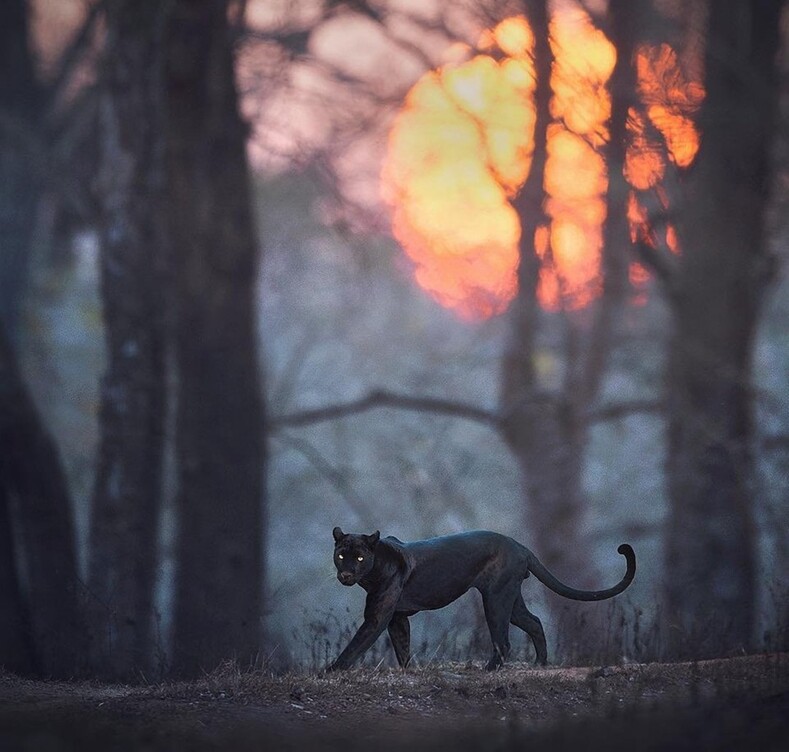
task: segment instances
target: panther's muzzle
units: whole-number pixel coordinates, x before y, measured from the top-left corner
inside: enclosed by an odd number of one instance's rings
[[[348,572],[338,572],[337,576],[339,581],[344,585],[349,586],[355,584],[355,579],[352,573]]]

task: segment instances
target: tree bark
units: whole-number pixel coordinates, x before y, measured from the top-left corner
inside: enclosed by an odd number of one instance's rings
[[[537,71],[535,153],[530,177],[515,202],[521,221],[519,292],[512,310],[512,328],[503,364],[502,413],[505,434],[520,466],[525,491],[527,532],[544,563],[566,579],[584,587],[597,587],[597,569],[590,561],[591,552],[583,540],[582,527],[586,506],[582,478],[589,409],[598,395],[613,342],[613,329],[627,290],[627,252],[631,244],[626,214],[628,187],[623,174],[628,110],[635,97],[635,75],[632,63],[636,12],[627,2],[612,2],[609,7],[610,31],[619,52],[611,80],[612,104],[610,140],[606,150],[609,178],[606,198],[608,214],[604,230],[603,263],[603,293],[596,306],[591,326],[585,331],[565,313],[564,326],[569,333],[566,372],[561,384],[547,400],[535,373],[535,340],[540,314],[536,293],[540,267],[534,244],[535,229],[548,223],[543,211],[547,128],[549,121],[551,54],[548,38],[548,21],[544,2],[532,4],[531,20],[535,37],[535,65]],[[590,614],[585,628],[578,619],[569,619],[565,629],[573,641],[579,639],[596,617]],[[558,601],[553,604],[564,617]]]
[[[10,633],[24,651],[32,653],[27,660],[21,652],[18,658],[20,667],[27,665],[46,676],[70,678],[81,669],[84,655],[84,628],[80,609],[74,532],[66,479],[55,444],[44,426],[20,375],[13,350],[3,328],[0,324],[0,499],[0,534],[3,538],[2,562],[3,599],[0,604],[10,622]],[[24,634],[29,624],[30,634]]]
[[[176,421],[176,454],[178,465],[176,572],[174,640],[174,671],[184,676],[211,669],[229,657],[245,665],[256,660],[261,636],[263,510],[265,501],[265,424],[257,348],[255,294],[258,249],[250,205],[250,191],[245,149],[247,130],[239,115],[226,3],[213,0],[176,0],[168,33],[167,89],[170,108],[168,123],[170,192],[169,209],[173,231],[173,259],[179,273],[174,281],[176,313],[175,353],[180,387]]]
[[[15,544],[10,509],[10,494],[4,485],[0,485],[0,663],[6,670],[22,675],[40,673],[35,661],[35,649],[32,643],[32,629],[27,605],[21,591],[17,557],[18,548]]]
[[[630,188],[624,173],[628,135],[627,126],[630,108],[636,104],[636,80],[634,57],[637,41],[637,32],[644,18],[646,0],[610,0],[607,13],[609,27],[606,31],[617,52],[617,58],[609,83],[611,99],[611,116],[609,126],[609,140],[605,151],[608,179],[606,194],[606,218],[603,230],[602,265],[603,279],[603,291],[597,307],[582,367],[575,379],[576,385],[572,390],[578,401],[578,409],[584,410],[598,396],[610,353],[614,343],[617,318],[626,302],[629,285],[628,276],[631,246],[627,209]]]
[[[684,253],[677,276],[673,329],[667,368],[668,449],[666,465],[670,505],[665,538],[665,589],[671,625],[671,648],[674,653],[700,655],[747,649],[752,641],[757,590],[757,557],[751,497],[752,449],[751,361],[759,311],[770,275],[771,260],[765,240],[764,219],[770,184],[769,153],[776,119],[778,98],[776,65],[782,4],[781,0],[721,0],[710,4],[706,62],[707,95],[701,113],[702,144],[697,165],[689,178],[680,225]]]
[[[0,235],[3,239],[0,251],[0,325],[14,337],[17,330],[21,297],[24,290],[27,264],[34,228],[38,191],[18,142],[18,133],[29,127],[35,106],[36,85],[28,41],[27,9],[24,0],[14,0],[0,5],[0,66],[5,72],[0,81]],[[0,486],[0,664],[17,673],[27,674],[32,672],[35,664],[30,618],[20,586],[17,557],[19,552],[12,527],[11,495],[3,482]],[[8,397],[8,386],[4,384],[3,396]]]
[[[534,57],[536,76],[535,103],[536,117],[532,166],[526,182],[514,202],[521,226],[518,294],[510,309],[511,327],[502,363],[501,409],[503,432],[519,466],[523,484],[526,534],[545,564],[561,576],[583,587],[590,578],[589,554],[581,546],[580,524],[584,510],[581,482],[584,441],[584,423],[577,411],[581,403],[573,396],[569,398],[564,389],[554,391],[547,399],[536,372],[536,336],[541,321],[537,292],[541,262],[535,247],[535,234],[538,228],[547,226],[549,221],[544,212],[544,176],[547,157],[547,132],[550,116],[552,54],[549,42],[548,12],[545,1],[530,4],[529,18],[535,38]]]
[[[100,99],[101,158],[98,201],[100,208],[101,284],[108,365],[102,382],[100,420],[100,446],[91,522],[89,580],[94,599],[93,670],[106,678],[129,679],[151,669],[154,651],[153,626],[153,593],[157,555],[157,527],[161,493],[163,437],[166,403],[164,377],[164,319],[162,295],[162,266],[166,257],[166,231],[163,218],[164,190],[166,184],[162,115],[161,41],[166,5],[128,0],[115,0],[107,4],[107,39]]]
[[[30,133],[37,128],[41,97],[29,44],[27,4],[24,0],[8,0],[0,5],[0,67],[3,71],[0,81],[0,239],[0,319],[12,341],[16,340],[22,298],[27,284],[28,268],[40,189],[38,176],[31,166],[32,156],[28,148]]]

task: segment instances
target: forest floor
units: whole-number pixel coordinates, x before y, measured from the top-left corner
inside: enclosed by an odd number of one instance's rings
[[[394,749],[425,750],[605,750],[789,750],[789,653],[671,664],[630,664],[597,668],[535,668],[517,664],[489,674],[476,664],[438,664],[406,671],[364,668],[327,676],[299,673],[277,676],[261,671],[241,673],[228,666],[196,682],[133,686],[31,681],[0,673],[0,750],[48,752],[98,750],[332,750],[381,752]]]

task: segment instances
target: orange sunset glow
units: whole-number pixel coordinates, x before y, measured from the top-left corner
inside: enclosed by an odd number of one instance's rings
[[[502,312],[516,293],[517,246],[520,230],[518,218],[509,201],[528,176],[533,148],[534,110],[533,102],[534,74],[530,59],[533,41],[529,25],[520,17],[502,22],[491,35],[506,57],[500,62],[485,54],[458,65],[449,65],[425,75],[412,87],[390,133],[387,156],[382,172],[382,197],[392,208],[393,232],[414,264],[416,281],[439,302],[465,316],[488,316]]]
[[[393,124],[381,176],[382,196],[391,209],[393,232],[414,265],[415,281],[442,305],[467,318],[483,318],[503,312],[517,293],[519,221],[511,201],[528,176],[534,147],[534,71],[530,58],[534,39],[526,18],[513,16],[482,36],[479,47],[486,51],[497,48],[499,54],[479,54],[460,64],[447,64],[422,76],[410,91]],[[548,310],[581,308],[596,298],[601,288],[601,255],[606,214],[607,167],[601,150],[608,141],[611,104],[607,83],[616,63],[616,49],[583,10],[563,9],[553,13],[550,24],[553,65],[550,84],[552,91],[544,183],[547,226],[539,229],[534,244],[542,263],[537,295],[542,306]],[[693,163],[700,140],[692,118],[704,94],[701,85],[684,79],[672,48],[640,46],[635,60],[641,109],[631,111],[625,176],[633,187],[628,214],[632,236],[654,241],[646,212],[639,203],[637,192],[659,188],[669,161],[681,169]],[[668,227],[665,240],[676,250],[675,233]],[[634,265],[632,281],[642,281],[645,273]]]
[[[598,150],[608,141],[607,123],[611,112],[610,96],[605,86],[616,63],[616,50],[582,10],[569,10],[554,14],[550,24],[551,46],[555,61],[551,77],[551,87],[554,93],[550,107],[551,116],[557,121],[549,126],[547,137],[547,160],[545,170],[546,213],[550,219],[548,241],[552,263],[548,263],[547,254],[540,254],[544,261],[537,293],[540,303],[547,309],[578,308],[589,303],[599,292],[603,224],[606,217],[605,193],[607,188],[607,174],[604,161]]]
[[[625,175],[632,188],[628,202],[628,217],[632,242],[640,241],[654,247],[663,242],[673,253],[679,253],[680,248],[675,229],[670,223],[666,225],[660,238],[650,222],[648,213],[638,200],[638,192],[653,190],[664,211],[669,208],[669,197],[661,185],[668,161],[680,168],[687,168],[694,162],[700,145],[700,135],[693,119],[704,97],[704,89],[701,83],[687,79],[683,73],[675,52],[668,44],[656,45],[640,45],[636,55],[638,95],[645,112],[630,111],[628,126],[630,138],[626,156]],[[642,288],[649,276],[643,265],[633,262],[630,271],[630,280],[637,289]]]

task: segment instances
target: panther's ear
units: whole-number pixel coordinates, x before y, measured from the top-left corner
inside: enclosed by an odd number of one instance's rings
[[[375,547],[378,542],[380,538],[380,531],[376,531],[371,535],[365,535],[365,540],[368,545],[371,549]]]
[[[332,532],[335,542],[340,542],[346,535],[339,526],[334,527]]]

